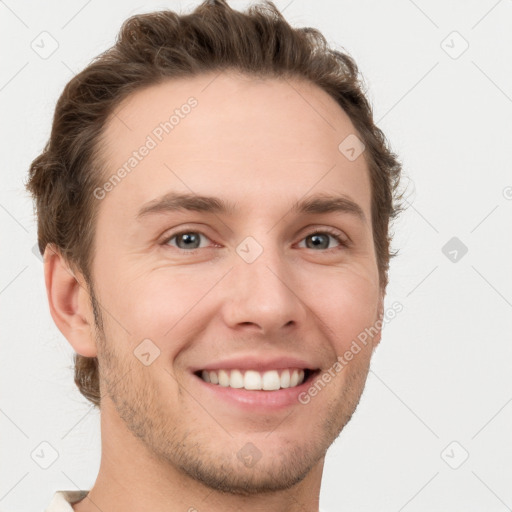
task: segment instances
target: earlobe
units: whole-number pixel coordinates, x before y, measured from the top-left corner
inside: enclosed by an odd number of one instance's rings
[[[93,314],[91,310],[88,290],[84,279],[80,282],[70,269],[60,252],[53,244],[47,244],[44,255],[44,271],[47,294],[51,316],[59,329],[77,353],[86,357],[96,357],[97,353],[95,344]]]

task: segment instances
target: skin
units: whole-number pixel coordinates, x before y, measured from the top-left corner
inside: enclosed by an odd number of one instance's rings
[[[373,350],[380,340],[380,332],[306,405],[298,403],[276,410],[243,410],[204,392],[204,385],[190,370],[215,361],[236,356],[275,357],[290,355],[304,359],[325,373],[360,333],[380,319],[384,294],[379,284],[370,213],[371,188],[364,154],[351,162],[337,149],[342,139],[356,132],[349,118],[330,96],[315,85],[294,80],[260,79],[224,73],[170,81],[135,92],[120,105],[104,130],[103,156],[109,167],[106,179],[141,145],[156,126],[194,95],[199,104],[116,186],[98,204],[93,271],[94,294],[100,305],[103,332],[95,326],[89,288],[79,272],[73,272],[57,251],[46,249],[45,270],[51,315],[76,352],[100,361],[102,458],[98,477],[87,498],[74,505],[74,511],[193,511],[317,511],[325,452],[352,416],[363,390]],[[228,215],[189,211],[157,213],[137,220],[137,212],[144,204],[170,191],[214,196],[235,202],[237,211]],[[362,207],[366,221],[350,213],[298,214],[290,212],[294,202],[316,193],[343,195]],[[147,367],[132,352],[146,338],[159,348],[161,354]],[[264,250],[250,265],[235,250],[250,235]],[[193,252],[177,238],[161,243],[179,230],[202,234],[200,247]],[[251,468],[243,464],[236,454],[250,441],[262,456]],[[306,243],[329,227],[350,242],[347,247],[325,234],[320,249]]]

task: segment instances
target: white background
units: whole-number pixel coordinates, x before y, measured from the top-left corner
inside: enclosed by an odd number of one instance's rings
[[[512,1],[337,1],[277,0],[276,4],[292,25],[319,27],[331,44],[352,54],[366,79],[377,122],[402,160],[409,207],[395,227],[395,246],[401,253],[392,263],[386,307],[399,300],[404,309],[386,327],[360,404],[352,420],[328,453],[321,495],[321,508],[334,511],[504,511],[512,508],[512,270],[512,169]],[[2,57],[0,80],[2,167],[0,203],[1,243],[0,288],[1,334],[1,388],[0,417],[1,443],[0,512],[44,510],[56,489],[90,489],[98,472],[100,452],[99,416],[81,396],[73,383],[72,350],[54,325],[48,311],[41,261],[33,252],[37,234],[31,201],[23,187],[29,165],[48,139],[55,103],[65,84],[95,56],[111,45],[123,20],[132,14],[168,7],[187,12],[199,2],[83,1],[49,2],[0,2]],[[44,440],[58,452],[58,458],[47,470],[39,467],[30,455]],[[60,45],[51,56],[43,60],[30,46],[46,30]],[[469,249],[453,263],[441,249],[454,236]],[[249,2],[232,0],[231,5],[242,10]],[[465,40],[470,47],[458,57]],[[463,458],[467,451],[469,458],[456,470]]]

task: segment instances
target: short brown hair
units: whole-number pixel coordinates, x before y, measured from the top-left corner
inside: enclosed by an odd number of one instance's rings
[[[371,185],[371,210],[375,249],[381,289],[387,288],[389,259],[396,254],[390,251],[389,223],[402,210],[398,188],[401,166],[380,129],[374,124],[371,106],[366,98],[362,80],[355,62],[349,55],[329,47],[323,35],[315,28],[292,28],[271,1],[252,6],[244,13],[229,7],[225,0],[204,1],[190,14],[182,15],[166,10],[132,16],[123,23],[114,46],[98,56],[67,84],[56,105],[50,138],[43,151],[31,164],[27,188],[35,199],[38,218],[38,245],[42,255],[48,243],[54,244],[72,268],[82,273],[88,285],[93,286],[91,273],[94,244],[95,217],[98,205],[92,191],[101,184],[104,166],[100,157],[101,137],[108,118],[123,99],[135,91],[176,77],[191,77],[207,72],[234,70],[251,76],[295,78],[312,82],[331,95],[348,115],[366,147],[364,154],[369,169]],[[75,381],[81,393],[96,406],[100,405],[99,381],[97,359],[75,354]],[[97,304],[92,295],[95,312]]]

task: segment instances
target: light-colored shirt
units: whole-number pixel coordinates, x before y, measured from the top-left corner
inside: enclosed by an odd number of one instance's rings
[[[64,490],[62,491],[56,491],[53,496],[52,500],[50,504],[45,510],[44,512],[73,512],[72,504],[76,503],[82,499],[87,495],[89,491],[85,490],[81,490],[69,491]]]

